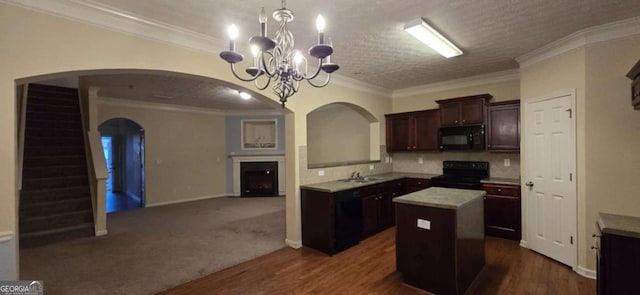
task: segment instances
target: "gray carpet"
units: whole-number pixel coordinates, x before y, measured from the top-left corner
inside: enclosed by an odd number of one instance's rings
[[[108,236],[85,238],[21,251],[20,277],[26,280],[43,280],[46,295],[69,294],[152,294],[285,247],[285,197],[273,197],[269,198],[221,198],[108,214]]]

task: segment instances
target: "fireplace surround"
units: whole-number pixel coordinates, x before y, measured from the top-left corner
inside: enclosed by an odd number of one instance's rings
[[[277,162],[277,195],[284,195],[286,187],[285,180],[285,159],[284,155],[229,155],[232,161],[233,195],[236,196],[242,196],[241,177],[241,164],[247,162]]]

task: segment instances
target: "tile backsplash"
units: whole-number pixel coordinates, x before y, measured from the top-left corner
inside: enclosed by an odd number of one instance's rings
[[[300,146],[300,183],[303,185],[331,181],[348,178],[354,171],[360,172],[363,176],[392,172],[406,172],[442,174],[442,162],[446,160],[471,161],[488,161],[490,168],[490,176],[502,178],[520,178],[520,154],[514,153],[501,153],[475,152],[471,153],[459,152],[423,153],[398,153],[388,154],[385,146],[380,146],[382,162],[349,165],[341,166],[309,169],[307,165],[307,146]],[[385,157],[392,157],[392,163],[385,163]],[[509,159],[510,166],[504,166],[504,159]],[[320,170],[324,171],[324,177],[318,174]],[[373,170],[368,169],[370,165],[374,166]],[[419,163],[419,158],[422,158],[422,163]]]
[[[386,151],[386,146],[380,146],[381,151],[380,154],[382,161],[373,163],[357,164],[333,167],[316,168],[308,169],[307,146],[300,146],[300,181],[301,185],[324,182],[342,179],[349,178],[354,171],[360,172],[364,176],[392,172],[393,163],[384,163],[384,159],[389,156]],[[324,176],[319,176],[318,172],[324,171]],[[371,171],[369,165],[373,165],[374,169]]]
[[[460,152],[443,152],[439,153],[395,153],[391,154],[393,161],[393,172],[407,172],[442,174],[442,162],[446,160],[467,161],[488,161],[490,168],[490,177],[509,178],[520,178],[520,154],[516,153],[461,152]],[[505,159],[509,159],[510,166],[504,166]],[[418,163],[420,158],[422,158],[422,164]]]

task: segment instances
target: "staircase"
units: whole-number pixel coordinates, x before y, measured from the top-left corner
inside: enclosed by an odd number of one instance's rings
[[[93,213],[86,159],[78,93],[78,89],[42,85],[30,84],[28,90],[22,180],[22,189],[20,195],[19,227],[21,248],[33,247],[70,239],[94,235]]]

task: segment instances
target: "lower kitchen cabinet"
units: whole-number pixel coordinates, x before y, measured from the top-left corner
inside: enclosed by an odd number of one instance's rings
[[[393,225],[394,223],[394,208],[392,202],[394,196],[392,192],[388,190],[388,185],[381,185],[375,194],[366,195],[362,197],[363,227],[363,236],[366,237],[381,231]]]
[[[614,294],[640,294],[640,218],[607,214],[600,213],[600,216],[596,226],[597,233],[593,236],[598,238],[596,247],[597,261],[597,294],[601,295]]]
[[[356,189],[337,192],[333,193],[301,189],[302,229],[303,232],[302,241],[304,245],[331,255],[346,249],[359,243],[362,233],[362,221],[363,223],[360,191]]]
[[[327,192],[301,188],[302,242],[304,246],[332,255],[359,243],[363,239],[388,228],[395,224],[395,208],[392,200],[396,197],[408,193],[406,189],[414,191],[430,187],[430,179],[410,178],[406,178],[364,186],[354,189],[336,192]]]
[[[521,209],[520,186],[514,185],[483,184],[481,188],[487,192],[484,203],[485,217],[485,234],[500,237],[517,241],[521,241]]]
[[[431,187],[431,183],[430,179],[414,178],[406,178],[403,180],[404,184],[404,193],[407,194],[425,189]]]

